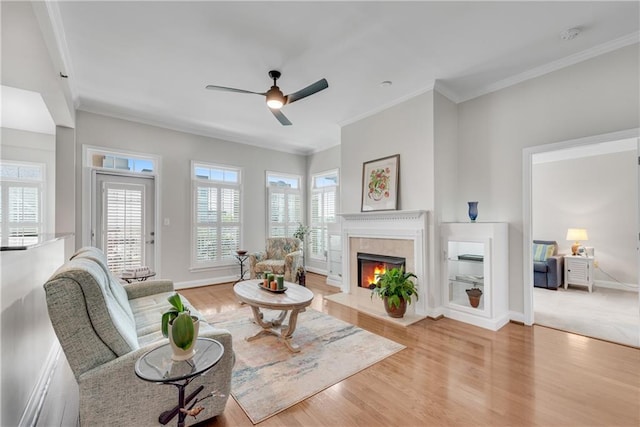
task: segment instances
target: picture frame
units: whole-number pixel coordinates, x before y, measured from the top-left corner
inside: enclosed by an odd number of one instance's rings
[[[398,206],[399,160],[399,154],[395,154],[387,157],[369,161],[363,163],[362,180],[362,197],[361,212],[391,210],[397,210]]]

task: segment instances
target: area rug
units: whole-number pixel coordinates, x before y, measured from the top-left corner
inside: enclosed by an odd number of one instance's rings
[[[296,329],[293,335],[293,342],[300,347],[300,353],[291,353],[276,336],[265,336],[248,343],[244,338],[259,331],[260,327],[253,322],[250,307],[244,307],[233,311],[214,315],[209,321],[213,326],[229,330],[232,335],[236,361],[233,369],[231,394],[254,424],[258,423],[282,411],[405,348],[405,346],[310,308],[299,315]],[[268,310],[264,317],[269,317]]]

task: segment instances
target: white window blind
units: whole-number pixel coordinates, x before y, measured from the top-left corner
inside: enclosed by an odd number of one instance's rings
[[[105,211],[103,216],[104,220],[103,240],[109,267],[113,272],[118,273],[126,269],[139,267],[143,264],[144,256],[144,214],[143,210],[144,192],[144,186],[135,184],[105,183],[103,194],[104,200],[103,204]]]
[[[268,227],[269,237],[292,237],[294,232],[302,221],[302,196],[299,188],[292,188],[272,186],[268,188],[268,214],[269,222]]]
[[[0,235],[9,245],[37,243],[39,235],[43,232],[43,197],[44,175],[44,165],[21,163],[1,163],[0,168],[0,175],[2,179],[0,187]]]
[[[241,247],[241,201],[240,170],[196,163],[193,167],[194,205],[195,220],[193,226],[194,230],[193,235],[194,243],[193,248],[192,263],[193,267],[202,267],[213,266],[222,261],[232,260],[236,250]]]
[[[336,170],[314,175],[312,179],[311,202],[311,220],[309,234],[309,248],[311,258],[320,259],[326,259],[326,253],[328,242],[328,224],[336,221],[338,186],[338,172]]]

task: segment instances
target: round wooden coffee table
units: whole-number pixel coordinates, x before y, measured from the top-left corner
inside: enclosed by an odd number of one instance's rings
[[[284,282],[287,291],[277,293],[264,289],[260,286],[261,280],[245,280],[234,285],[234,292],[239,300],[249,305],[253,312],[255,322],[263,328],[256,334],[245,339],[250,342],[262,336],[271,334],[279,337],[291,352],[299,352],[300,348],[290,341],[296,326],[298,314],[305,311],[306,307],[310,305],[314,296],[312,292],[305,287],[289,282]],[[261,309],[281,310],[280,314],[270,321],[265,319]],[[290,312],[287,324],[282,324],[288,312]]]

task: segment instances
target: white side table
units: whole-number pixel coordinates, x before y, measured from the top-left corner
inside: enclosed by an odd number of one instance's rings
[[[564,257],[564,287],[566,290],[569,284],[587,286],[589,291],[592,292],[594,281],[594,257],[576,256],[568,255]]]

